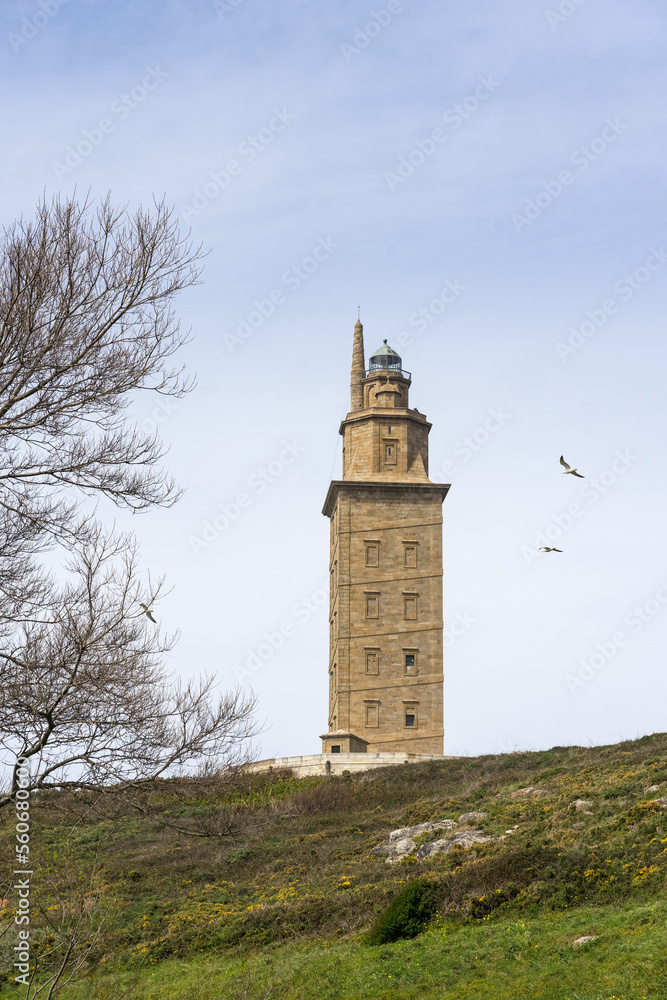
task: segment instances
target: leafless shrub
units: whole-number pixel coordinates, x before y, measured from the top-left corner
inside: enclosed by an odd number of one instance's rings
[[[21,984],[12,983],[12,993],[23,1000],[50,1000],[60,994],[71,984],[85,977],[92,969],[91,955],[101,944],[109,914],[104,900],[105,886],[101,871],[84,871],[69,857],[60,857],[56,871],[40,870],[40,890],[39,899],[32,900],[30,938],[30,970]]]
[[[324,812],[342,811],[354,800],[354,791],[341,782],[335,781],[328,781],[308,790],[295,792],[284,800],[284,811],[291,815],[313,815]]]

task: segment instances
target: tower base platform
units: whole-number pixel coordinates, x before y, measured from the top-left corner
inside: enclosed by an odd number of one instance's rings
[[[450,760],[455,757],[432,754],[406,753],[391,752],[363,753],[329,753],[270,758],[244,765],[243,770],[254,773],[266,772],[290,769],[296,778],[311,775],[341,775],[344,771],[359,772],[374,768],[403,764]]]

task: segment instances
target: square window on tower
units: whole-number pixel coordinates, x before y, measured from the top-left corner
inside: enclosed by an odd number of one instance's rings
[[[377,568],[379,565],[379,542],[365,542],[365,565],[368,567]]]
[[[417,675],[418,671],[417,662],[417,650],[411,650],[409,651],[404,651],[404,671],[406,675]]]
[[[379,649],[365,649],[365,672],[369,675],[379,675]]]
[[[395,442],[386,442],[384,446],[384,463],[387,465],[397,465],[397,459],[398,443],[394,441]]]
[[[403,594],[403,616],[404,620],[417,620],[418,616],[417,601],[418,603],[418,595],[414,594]]]
[[[404,552],[404,566],[408,568],[417,568],[417,543],[411,542],[403,542]]]
[[[379,705],[376,703],[367,703],[365,706],[365,724],[367,728],[377,728],[379,725]]]
[[[366,612],[365,617],[368,619],[379,619],[379,594],[365,594],[365,602]]]
[[[416,703],[404,703],[404,710],[405,728],[417,728],[418,724],[418,707]]]

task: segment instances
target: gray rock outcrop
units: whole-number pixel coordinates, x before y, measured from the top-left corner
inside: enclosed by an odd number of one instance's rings
[[[447,819],[443,821],[424,823],[391,831],[388,835],[387,842],[374,848],[373,853],[386,855],[387,864],[396,864],[406,857],[414,855],[420,860],[430,857],[437,853],[446,852],[457,846],[464,848],[500,839],[487,834],[478,829],[465,830],[417,846],[414,839],[424,833],[429,833],[439,830],[451,830],[458,825],[455,821]],[[461,816],[458,823],[466,822],[473,817],[478,820],[488,815],[484,813],[468,813]]]
[[[461,824],[467,824],[481,821],[489,817],[487,812],[478,812],[474,811],[462,814],[459,818],[458,822]]]
[[[437,822],[428,822],[408,827],[401,828],[391,832],[388,837],[389,842],[401,839],[416,837],[423,833],[441,829],[447,829],[455,827],[457,825],[455,821],[449,819],[445,819]]]
[[[593,806],[593,802],[589,800],[584,800],[578,799],[569,804],[573,806],[577,812],[580,812],[586,815],[593,815],[591,808]]]
[[[546,790],[531,786],[528,786],[509,793],[509,797],[514,798],[524,797],[528,796],[537,797],[548,795]]]
[[[469,830],[456,833],[452,838],[445,838],[423,844],[419,848],[417,852],[417,857],[421,860],[428,858],[437,853],[443,852],[447,852],[457,846],[464,848],[470,847],[475,844],[483,844],[498,839],[484,833],[480,830]]]

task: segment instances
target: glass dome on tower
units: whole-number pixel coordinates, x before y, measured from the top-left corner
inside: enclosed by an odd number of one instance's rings
[[[372,354],[369,360],[369,372],[381,370],[392,371],[402,375],[402,358],[389,346],[385,338],[381,347]]]

